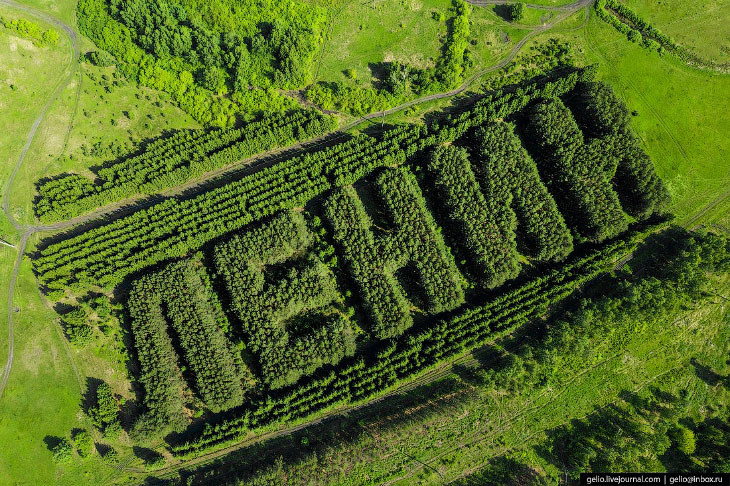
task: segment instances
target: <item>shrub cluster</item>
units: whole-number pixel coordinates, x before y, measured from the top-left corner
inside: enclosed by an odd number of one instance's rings
[[[312,251],[313,237],[300,213],[285,211],[257,228],[235,236],[215,248],[214,257],[218,273],[223,278],[232,304],[247,338],[247,346],[258,358],[264,383],[271,389],[278,388],[295,383],[302,375],[308,375],[325,364],[335,364],[345,357],[354,354],[354,334],[347,318],[336,305],[342,301],[332,272]],[[277,266],[276,278],[267,278],[268,266]]]
[[[150,437],[183,427],[187,422],[183,414],[183,389],[185,385],[180,366],[187,365],[194,381],[194,389],[209,408],[214,411],[226,410],[242,403],[244,394],[242,382],[243,363],[219,324],[206,287],[200,276],[201,270],[192,259],[171,263],[156,273],[146,275],[134,282],[127,305],[131,319],[131,325],[141,369],[140,380],[145,392],[144,401],[147,411],[134,427],[137,433]],[[174,335],[183,355],[178,357],[172,339]]]
[[[88,315],[83,307],[74,307],[63,314],[61,318],[65,333],[68,337],[70,342],[78,346],[82,347],[90,343],[93,335],[93,330],[88,321]]]
[[[344,187],[325,200],[325,213],[349,270],[359,289],[372,321],[373,334],[380,339],[398,336],[413,323],[410,310],[412,304],[405,295],[395,275],[400,270],[409,266],[424,296],[423,306],[430,313],[438,313],[458,307],[464,300],[460,277],[450,254],[435,224],[415,179],[405,168],[387,168],[377,177],[376,186],[392,225],[388,230],[375,234],[372,221],[366,212],[362,202],[352,187]]]
[[[22,37],[32,41],[34,45],[38,47],[53,46],[57,45],[60,39],[59,34],[56,30],[52,29],[43,30],[39,24],[22,18],[16,19],[7,19],[0,15],[0,25]]]

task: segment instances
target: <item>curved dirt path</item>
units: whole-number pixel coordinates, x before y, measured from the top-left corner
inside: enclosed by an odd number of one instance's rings
[[[14,329],[13,325],[14,303],[14,292],[20,267],[28,239],[37,229],[31,225],[25,225],[16,220],[9,208],[10,189],[19,169],[25,159],[39,127],[46,115],[49,109],[76,74],[78,66],[79,51],[76,33],[72,27],[52,16],[28,6],[20,4],[12,0],[0,0],[0,4],[24,12],[56,27],[65,32],[71,42],[72,56],[69,64],[65,70],[69,72],[57,84],[36,118],[26,138],[26,142],[9,178],[5,184],[2,205],[2,210],[15,229],[22,234],[9,284],[7,304],[8,308],[8,356],[0,378],[0,398],[1,398],[8,380],[12,367],[14,356]]]
[[[22,233],[29,229],[29,227],[17,221],[9,209],[9,191],[20,167],[25,159],[39,127],[46,115],[48,110],[75,75],[78,65],[79,51],[76,33],[71,26],[45,13],[28,6],[20,4],[12,0],[0,0],[0,5],[4,5],[27,13],[57,27],[66,33],[72,43],[72,57],[67,67],[68,73],[57,85],[55,89],[47,100],[39,114],[36,118],[26,138],[26,142],[9,178],[5,184],[2,207],[4,212],[16,230]]]
[[[509,5],[518,3],[522,3],[525,7],[529,8],[552,11],[571,11],[575,10],[575,7],[578,2],[562,5],[558,5],[554,6],[535,4],[520,2],[517,0],[465,0],[470,4],[478,6],[499,5]],[[591,1],[587,3],[594,3]]]

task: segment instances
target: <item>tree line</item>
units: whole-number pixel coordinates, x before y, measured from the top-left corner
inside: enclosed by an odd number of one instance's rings
[[[288,114],[273,114],[239,128],[189,131],[180,131],[147,144],[140,153],[132,154],[98,170],[96,182],[78,174],[67,174],[38,183],[38,196],[34,204],[35,213],[42,222],[52,222],[71,218],[100,206],[140,194],[147,194],[180,185],[204,173],[269,150],[312,138],[332,130],[337,126],[334,119],[313,110],[298,110]]]
[[[190,457],[237,440],[244,431],[253,430],[279,422],[305,418],[320,410],[339,404],[360,401],[389,389],[401,380],[410,378],[445,358],[460,354],[503,336],[540,315],[544,315],[547,309],[571,295],[575,289],[607,271],[624,255],[631,252],[646,235],[657,230],[656,226],[650,225],[638,231],[628,232],[616,240],[567,262],[558,269],[528,280],[513,289],[504,291],[482,305],[465,309],[448,318],[431,321],[407,331],[397,339],[385,342],[368,353],[346,360],[330,371],[302,380],[295,385],[266,395],[252,402],[233,417],[223,417],[207,424],[202,432],[196,433],[171,447],[174,454],[183,457]]]
[[[671,37],[652,25],[635,12],[625,5],[616,0],[599,0],[593,5],[598,17],[611,25],[620,32],[626,35],[629,40],[661,54],[668,52],[674,55],[689,65],[697,68],[724,73],[730,72],[730,62],[721,63],[701,57],[696,53],[679,44]],[[621,20],[625,18],[628,22]]]

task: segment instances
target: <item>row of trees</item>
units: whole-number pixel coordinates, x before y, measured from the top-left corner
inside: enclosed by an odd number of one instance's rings
[[[332,372],[301,381],[297,385],[263,397],[250,403],[238,417],[224,419],[217,423],[209,423],[202,432],[172,447],[173,453],[180,456],[192,456],[236,440],[246,431],[285,420],[301,419],[319,410],[330,407],[338,403],[362,400],[388,389],[399,381],[413,376],[446,357],[465,352],[510,332],[536,316],[543,315],[550,306],[559,302],[581,285],[612,268],[613,264],[625,254],[631,252],[647,233],[655,231],[656,227],[648,227],[639,232],[632,232],[617,240],[566,264],[560,269],[533,279],[491,300],[483,306],[473,307],[444,320],[433,321],[375,350],[372,354],[345,361]]]
[[[517,217],[518,225],[517,230],[519,252],[538,261],[560,261],[573,251],[573,239],[562,215],[559,211],[554,199],[540,178],[536,165],[523,146],[511,123],[489,123],[475,130],[473,141],[478,156],[476,170],[482,184],[486,189],[497,184],[512,195],[511,206]],[[497,207],[496,211],[506,212],[510,209]]]
[[[379,139],[361,136],[319,151],[292,158],[191,199],[183,200],[171,199],[50,245],[43,249],[34,263],[42,281],[49,289],[62,289],[74,285],[92,284],[111,287],[122,281],[127,275],[169,258],[181,256],[224,234],[239,229],[261,217],[272,215],[279,210],[302,206],[308,201],[336,185],[353,182],[352,174],[363,176],[383,162],[402,160],[401,151],[407,158],[442,143],[455,140],[482,123],[512,115],[540,96],[561,95],[571,91],[583,73],[574,72],[547,83],[534,83],[510,93],[496,93],[478,102],[467,111],[446,117],[440,124],[433,124],[425,129],[399,128],[387,132]]]
[[[214,411],[225,410],[242,404],[244,395],[242,380],[244,370],[240,357],[220,326],[205,285],[193,260],[184,260],[171,264],[157,272],[143,277],[134,282],[127,305],[132,320],[131,325],[141,369],[140,380],[145,390],[144,401],[147,411],[135,426],[135,431],[143,437],[155,437],[173,430],[180,430],[187,422],[183,414],[183,391],[185,382],[181,369],[184,363],[189,369],[197,392],[208,408]],[[178,358],[171,336],[175,337],[183,356]]]
[[[270,115],[237,129],[185,131],[180,131],[146,145],[142,151],[98,170],[96,183],[80,175],[70,174],[42,182],[38,186],[39,196],[35,203],[35,211],[40,220],[46,222],[67,219],[108,203],[127,198],[142,193],[150,193],[182,184],[206,172],[271,149],[314,137],[333,130],[336,126],[334,119],[312,110],[298,110],[292,113]]]
[[[342,298],[331,270],[313,252],[314,238],[301,213],[286,211],[253,230],[237,235],[215,247],[214,258],[218,274],[225,282],[231,303],[245,334],[248,349],[258,357],[263,382],[272,390],[295,383],[302,375],[309,375],[324,364],[335,364],[354,353],[354,334],[348,319],[341,311]],[[276,267],[276,272],[267,270],[272,266]]]
[[[292,158],[190,199],[184,200],[170,199],[74,237],[48,246],[36,261],[36,269],[43,274],[42,280],[52,289],[67,287],[77,281],[84,285],[94,282],[103,286],[114,286],[131,273],[175,255],[181,256],[200,247],[207,242],[281,210],[300,206],[331,188],[331,179],[346,181],[350,174],[337,171],[340,162],[353,165],[353,173],[362,173],[357,166],[360,161],[371,170],[381,161],[375,154],[387,155],[383,150],[400,151],[399,145],[388,142],[391,137],[387,134],[381,141],[372,137],[361,136],[319,151]],[[408,131],[394,130],[393,138],[401,140]]]
[[[376,187],[392,225],[387,231],[375,232],[372,222],[355,190],[348,186],[337,191],[325,200],[325,216],[334,230],[333,236],[345,258],[346,264],[359,289],[372,322],[371,327],[376,338],[383,339],[397,336],[412,325],[411,305],[396,276],[396,272],[409,267],[413,271],[407,276],[417,281],[419,288],[423,292],[424,302],[417,302],[429,313],[438,313],[458,307],[464,300],[461,279],[451,255],[438,231],[415,179],[405,168],[387,168],[377,177]]]
[[[584,144],[584,138],[570,111],[560,99],[554,98],[539,102],[530,110],[530,122],[527,128],[528,137],[536,146],[536,151],[540,154],[537,163],[540,173],[555,197],[559,207],[573,229],[589,240],[600,241],[613,237],[626,230],[628,223],[616,194],[610,182],[612,176],[605,173],[604,159],[611,157],[596,143]]]
[[[510,279],[516,277],[520,270],[519,256],[516,250],[515,232],[517,224],[515,213],[510,207],[512,195],[502,183],[497,174],[491,174],[484,180],[490,186],[486,192],[482,193],[465,149],[452,146],[443,146],[435,150],[428,161],[428,171],[433,174],[439,197],[447,208],[449,218],[455,225],[471,258],[470,268],[483,284],[490,288],[498,286]]]
[[[620,32],[626,35],[630,41],[640,43],[647,48],[661,52],[668,51],[689,65],[698,68],[724,73],[730,73],[730,62],[721,63],[705,58],[677,43],[671,37],[652,25],[628,7],[616,0],[598,0],[594,6],[598,17],[610,24]],[[620,19],[627,19],[627,23]],[[630,26],[629,21],[635,28]]]

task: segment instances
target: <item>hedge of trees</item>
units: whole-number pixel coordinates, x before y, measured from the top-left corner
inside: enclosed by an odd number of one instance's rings
[[[309,375],[324,364],[335,364],[354,353],[354,334],[348,319],[338,307],[342,300],[332,271],[312,252],[313,236],[301,214],[286,210],[257,228],[235,236],[215,248],[214,257],[218,273],[223,279],[233,307],[246,337],[247,349],[258,357],[263,382],[272,390],[293,384],[303,375]],[[267,266],[276,265],[278,280],[267,276]],[[281,269],[286,262],[286,270]]]
[[[724,73],[730,73],[730,62],[720,63],[700,56],[694,52],[676,43],[671,37],[664,33],[641,17],[635,12],[625,5],[616,0],[598,0],[594,6],[598,17],[611,25],[633,42],[640,43],[645,47],[662,53],[666,51],[676,56],[689,65],[701,69]],[[628,22],[621,20],[625,18]]]
[[[613,184],[621,202],[622,208],[630,215],[641,220],[647,219],[653,215],[667,212],[670,202],[670,196],[664,184],[656,172],[651,160],[641,147],[640,141],[630,129],[630,116],[627,108],[617,97],[610,85],[604,82],[582,82],[577,85],[576,91],[579,96],[579,100],[574,109],[584,131],[593,137],[602,138],[606,150],[613,152],[607,156],[615,158]]]
[[[571,112],[559,98],[542,100],[530,109],[530,122],[527,128],[528,137],[536,146],[536,151],[540,154],[537,163],[541,175],[555,197],[559,207],[573,229],[589,240],[600,241],[613,237],[626,230],[628,222],[623,212],[617,195],[602,165],[605,155],[596,143],[586,144]]]
[[[72,285],[98,285],[112,288],[130,274],[167,259],[182,256],[201,247],[207,242],[281,210],[298,207],[335,186],[352,183],[356,177],[363,177],[377,168],[402,161],[439,144],[457,139],[473,128],[489,121],[510,116],[522,110],[533,100],[546,96],[561,96],[571,91],[586,72],[576,71],[551,81],[530,83],[511,92],[499,92],[484,98],[462,113],[451,115],[427,127],[403,127],[388,131],[379,138],[360,136],[325,149],[292,158],[190,199],[181,200],[171,199],[49,245],[40,252],[34,263],[42,283],[52,290],[66,288]]]
[[[470,267],[484,285],[490,288],[498,286],[518,275],[521,267],[515,237],[517,222],[516,216],[510,205],[513,197],[509,187],[503,184],[496,173],[484,178],[490,189],[482,193],[465,149],[452,146],[443,146],[435,149],[428,161],[428,169],[434,176],[434,180],[439,196],[448,210],[449,218],[457,227],[471,258]]]
[[[325,215],[333,230],[333,236],[344,256],[347,267],[359,289],[368,311],[374,336],[379,339],[398,336],[413,323],[411,312],[412,303],[405,294],[395,274],[409,266],[413,277],[423,294],[424,302],[420,303],[428,313],[435,314],[456,308],[464,302],[464,296],[460,275],[428,209],[415,179],[406,168],[386,168],[378,175],[375,185],[392,225],[385,231],[375,232],[373,223],[354,189],[348,186],[337,191],[325,200]]]
[[[135,346],[141,369],[139,380],[144,389],[144,401],[147,411],[135,425],[135,430],[141,437],[155,437],[170,431],[180,430],[188,423],[183,413],[185,380],[181,368],[189,366],[195,390],[208,408],[214,411],[225,410],[242,404],[244,395],[242,380],[244,374],[243,363],[219,324],[219,318],[210,302],[208,291],[193,260],[183,260],[168,265],[158,272],[146,275],[134,282],[127,304]],[[173,337],[184,355],[178,356],[173,343]]]
[[[296,385],[261,397],[239,410],[235,416],[206,424],[204,430],[172,446],[173,453],[186,458],[236,441],[251,430],[279,422],[304,418],[316,412],[341,403],[359,402],[388,389],[403,379],[411,378],[444,358],[462,353],[500,337],[546,312],[549,307],[560,302],[576,288],[608,270],[624,255],[631,252],[647,233],[658,230],[656,226],[648,226],[639,231],[628,232],[623,237],[567,263],[559,269],[529,280],[517,287],[493,298],[483,305],[471,307],[448,318],[427,323],[378,348],[371,354],[344,361],[330,372],[300,382]]]
[[[517,234],[520,253],[539,261],[560,261],[573,251],[573,239],[562,215],[559,211],[554,199],[540,178],[536,165],[521,143],[513,124],[500,122],[486,124],[476,130],[473,139],[477,156],[476,172],[483,186],[488,188],[499,184],[512,194],[511,206],[518,219]],[[510,208],[499,208],[498,211],[507,212]]]
[[[182,184],[204,173],[269,150],[314,137],[333,130],[337,125],[334,119],[312,110],[299,110],[291,113],[270,115],[257,122],[249,123],[238,129],[180,131],[168,137],[163,137],[145,146],[142,152],[122,159],[109,166],[99,169],[97,175],[98,183],[80,175],[68,174],[40,183],[34,209],[39,219],[44,222],[68,219],[105,204],[140,194],[147,194]]]

